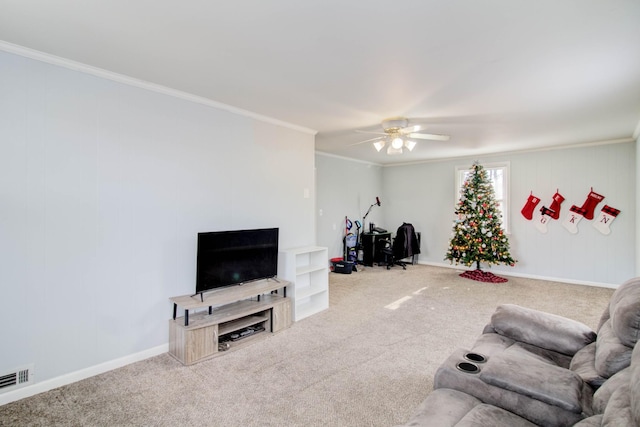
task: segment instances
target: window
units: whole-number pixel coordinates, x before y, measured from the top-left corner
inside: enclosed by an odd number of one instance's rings
[[[490,181],[492,182],[496,201],[499,205],[502,215],[502,226],[506,234],[509,233],[509,220],[508,211],[509,203],[508,199],[509,179],[509,162],[502,162],[500,163],[481,164],[488,174]],[[460,198],[460,191],[468,173],[470,172],[471,166],[456,166],[456,188],[455,199],[456,204]]]

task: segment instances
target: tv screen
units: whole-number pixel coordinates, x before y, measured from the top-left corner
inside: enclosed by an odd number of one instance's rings
[[[273,277],[277,276],[278,244],[278,228],[269,228],[267,229],[259,229],[198,233],[197,250],[196,293],[201,293],[216,288],[239,284],[251,281]]]

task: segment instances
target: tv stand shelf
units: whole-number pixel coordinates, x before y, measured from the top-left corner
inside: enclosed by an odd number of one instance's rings
[[[220,336],[235,332],[256,324],[260,324],[269,320],[269,316],[248,316],[243,318],[223,324],[219,325],[219,330],[218,332]]]
[[[221,305],[248,298],[259,296],[264,293],[269,292],[276,291],[281,288],[283,289],[283,296],[286,297],[286,289],[290,282],[282,280],[270,279],[265,279],[240,285],[217,289],[204,294],[194,295],[187,295],[169,298],[173,305],[173,319],[176,319],[178,305],[184,309],[184,325],[189,326],[189,310],[191,310],[208,307],[211,315],[213,305]]]
[[[200,296],[183,296],[171,298],[170,301],[174,303],[174,317],[169,320],[169,354],[184,364],[188,365],[211,358],[242,347],[260,337],[266,337],[290,326],[292,322],[290,298],[274,294],[264,294],[288,286],[288,281],[262,280],[239,286],[221,289],[208,293],[201,302]],[[243,335],[242,332],[249,334],[236,341],[227,339],[232,334]],[[177,305],[185,309],[185,317],[176,317]],[[189,314],[189,310],[208,309]],[[225,344],[219,348],[223,340]]]

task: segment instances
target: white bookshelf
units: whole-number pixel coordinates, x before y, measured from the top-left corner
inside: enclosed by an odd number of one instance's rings
[[[291,282],[291,286],[287,290],[287,297],[291,297],[293,321],[298,321],[328,308],[329,304],[328,276],[329,270],[328,249],[324,247],[308,246],[280,250],[278,264],[278,277]]]

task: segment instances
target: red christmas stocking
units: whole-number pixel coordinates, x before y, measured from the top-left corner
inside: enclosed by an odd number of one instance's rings
[[[562,202],[566,199],[558,192],[556,192],[553,197],[553,200],[551,205],[548,209],[554,213],[549,213],[549,214],[554,220],[558,220],[560,213],[561,206]]]
[[[531,193],[525,205],[522,209],[521,212],[524,217],[528,220],[531,220],[533,216],[533,211],[536,206],[540,201],[540,199],[535,196]]]
[[[605,197],[593,191],[592,187],[591,190],[581,208],[585,212],[583,217],[588,220],[592,220],[594,216],[594,212],[596,207]]]

